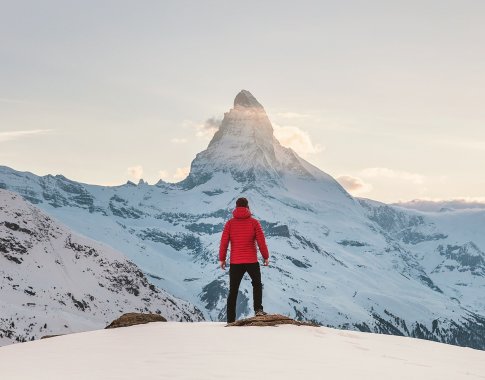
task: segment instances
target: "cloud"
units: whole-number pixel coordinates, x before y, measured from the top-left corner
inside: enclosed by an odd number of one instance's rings
[[[276,113],[276,116],[288,119],[306,119],[312,117],[311,115],[307,114],[300,113],[294,112],[278,112],[280,113]]]
[[[345,175],[337,177],[337,180],[345,189],[353,194],[357,194],[366,193],[372,190],[372,185],[363,181],[361,178]]]
[[[424,211],[445,211],[449,210],[472,209],[485,209],[485,197],[461,197],[452,199],[430,198],[423,198],[405,202],[401,201],[393,204],[402,207]]]
[[[212,138],[215,133],[218,130],[222,120],[213,117],[208,119],[203,123],[195,125],[196,132],[196,136],[199,137]]]
[[[274,130],[274,135],[283,146],[289,147],[302,156],[305,157],[309,155],[318,153],[323,151],[324,147],[320,144],[314,144],[311,139],[308,133],[297,127],[293,126],[280,126],[276,124],[273,124]]]
[[[137,181],[142,178],[143,172],[143,168],[141,165],[138,165],[134,166],[127,168],[128,175],[129,175],[131,179],[137,180]]]
[[[384,178],[397,180],[401,180],[411,182],[415,184],[423,184],[425,180],[424,176],[417,173],[395,170],[387,168],[377,167],[372,168],[367,168],[361,171],[361,176],[368,178]]]
[[[52,129],[37,129],[33,130],[29,130],[13,131],[0,132],[0,143],[3,142],[15,140],[28,137],[31,137],[48,133],[52,131]]]
[[[173,176],[174,180],[179,181],[185,179],[188,175],[190,171],[190,168],[188,167],[183,167],[181,168],[177,168],[174,175]]]
[[[190,167],[183,167],[181,168],[177,168],[173,174],[166,170],[161,170],[159,171],[159,175],[161,179],[167,182],[171,182],[173,183],[178,182],[186,178],[190,172]]]
[[[189,141],[185,138],[172,138],[170,141],[175,144],[183,144],[188,142]]]
[[[162,180],[166,181],[170,176],[169,172],[166,170],[159,170],[159,176]]]

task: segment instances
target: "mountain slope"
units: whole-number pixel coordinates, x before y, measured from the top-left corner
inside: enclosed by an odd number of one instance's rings
[[[253,214],[259,219],[266,234],[271,255],[271,265],[262,269],[264,287],[263,302],[266,310],[343,328],[417,337],[485,349],[485,324],[483,302],[485,279],[481,274],[481,260],[466,257],[481,257],[485,244],[481,231],[485,228],[484,212],[475,214],[473,223],[462,223],[467,215],[451,213],[446,220],[425,213],[393,207],[369,200],[354,199],[331,177],[280,144],[274,136],[272,126],[261,104],[246,90],[236,96],[233,108],[227,113],[207,149],[196,156],[187,179],[175,185],[159,181],[155,186],[144,183],[107,187],[77,183],[59,175],[36,176],[0,166],[0,186],[19,193],[76,231],[109,245],[127,255],[160,287],[197,305],[210,320],[225,320],[225,308],[228,285],[227,273],[217,268],[217,254],[221,230],[239,196],[248,197]],[[249,281],[243,281],[238,299],[238,317],[251,314],[251,290]],[[459,275],[456,279],[446,276],[452,265]]]
[[[106,246],[76,234],[60,224],[34,206],[24,201],[21,196],[5,190],[0,190],[0,275],[2,279],[0,285],[0,344],[29,340],[45,335],[65,333],[101,328],[125,311],[157,312],[172,320],[201,320],[201,313],[188,303],[173,297],[149,283],[141,271],[119,253]]]
[[[485,313],[485,236],[482,232],[485,227],[485,210],[476,209],[458,210],[451,212],[422,212],[389,206],[378,202],[366,200],[360,200],[361,204],[366,208],[369,218],[377,224],[381,233],[389,238],[399,242],[409,251],[409,256],[418,262],[438,289],[468,309],[481,313]]]
[[[478,379],[485,377],[485,352],[431,342],[400,337],[341,331],[323,327],[301,327],[288,325],[276,327],[225,327],[220,323],[182,323],[166,322],[109,330],[93,331],[0,348],[0,359],[4,378],[45,380],[58,379],[147,379],[233,379],[276,379],[280,380],[300,378],[311,379],[331,378],[344,380],[349,379],[437,379],[441,380]],[[26,357],[30,365],[24,365]]]

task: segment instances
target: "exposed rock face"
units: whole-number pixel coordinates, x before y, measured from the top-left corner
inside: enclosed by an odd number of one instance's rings
[[[153,322],[164,322],[168,321],[162,316],[157,314],[132,313],[131,313],[126,313],[121,316],[117,319],[110,323],[106,328],[107,329],[125,327]]]
[[[317,327],[320,325],[310,322],[297,321],[289,317],[278,314],[267,314],[269,315],[250,317],[252,318],[242,319],[228,324],[227,327],[238,326],[274,326],[286,324],[291,324],[301,326],[312,326]]]
[[[262,109],[263,107],[257,100],[249,91],[245,90],[241,90],[236,96],[234,100],[234,108],[238,107],[253,108],[260,108]]]
[[[66,334],[57,334],[55,335],[46,335],[41,337],[40,339],[47,339],[56,337],[61,336]]]

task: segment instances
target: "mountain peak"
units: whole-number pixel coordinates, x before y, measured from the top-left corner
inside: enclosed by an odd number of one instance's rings
[[[193,161],[189,175],[181,184],[184,188],[190,188],[205,183],[210,180],[215,172],[230,173],[233,179],[241,183],[264,183],[272,185],[282,185],[283,178],[287,175],[295,176],[313,181],[317,177],[323,177],[328,176],[302,159],[290,149],[283,147],[275,137],[272,125],[263,107],[249,91],[241,90],[237,95],[234,101],[234,107],[224,114],[224,118],[205,151],[199,153]]]
[[[249,91],[245,90],[241,90],[236,96],[234,100],[234,108],[240,107],[251,108],[258,108],[262,109],[263,107],[257,100]]]

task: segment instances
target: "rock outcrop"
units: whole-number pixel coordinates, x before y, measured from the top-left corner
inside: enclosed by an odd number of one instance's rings
[[[46,335],[41,337],[40,339],[47,339],[56,337],[65,335],[67,334],[56,334],[52,335]]]
[[[132,313],[131,313],[126,313],[121,316],[109,324],[106,329],[125,327],[153,322],[164,322],[168,321],[162,316],[157,314]]]
[[[301,326],[309,326],[318,327],[319,325],[311,322],[307,322],[299,321],[293,319],[289,317],[278,314],[269,314],[262,316],[257,316],[249,318],[238,320],[234,322],[227,324],[227,327],[240,326],[274,326],[286,324],[291,324]]]

